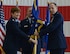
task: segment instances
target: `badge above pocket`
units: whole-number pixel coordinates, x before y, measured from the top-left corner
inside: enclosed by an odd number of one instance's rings
[[[28,27],[28,25],[24,25],[24,27]]]

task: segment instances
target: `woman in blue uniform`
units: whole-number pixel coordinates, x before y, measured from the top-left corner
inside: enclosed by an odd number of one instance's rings
[[[18,20],[20,16],[20,11],[19,7],[17,7],[19,8],[15,7],[11,9],[11,16],[8,22],[7,21],[6,30],[6,34],[3,47],[5,51],[6,54],[17,54],[17,52],[20,48],[20,44],[23,44],[19,42],[22,42],[19,40],[24,39],[26,39],[24,40],[30,41],[34,43],[36,43],[38,42],[32,39],[33,38],[28,37],[27,33],[26,35],[23,31],[21,31],[19,27],[20,27],[19,20]]]

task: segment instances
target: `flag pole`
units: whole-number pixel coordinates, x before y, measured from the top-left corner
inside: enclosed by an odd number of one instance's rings
[[[36,54],[37,50],[37,44],[34,44],[33,54]],[[35,36],[35,40],[37,41],[37,36]],[[35,32],[37,32],[37,29],[35,29]]]

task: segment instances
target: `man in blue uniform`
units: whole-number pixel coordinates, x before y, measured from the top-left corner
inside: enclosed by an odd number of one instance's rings
[[[48,42],[47,49],[50,50],[50,54],[64,54],[64,50],[66,49],[66,42],[63,31],[63,21],[64,21],[63,17],[58,11],[56,3],[50,3],[49,5],[50,13],[52,14],[52,18],[50,23],[47,27],[46,25],[45,28],[41,30],[40,35],[41,36],[43,36],[47,34],[48,33],[49,34],[48,37]]]
[[[21,31],[20,27],[19,29],[20,26],[18,18],[20,17],[20,9],[16,7],[15,7],[11,9],[11,17],[7,23],[6,28],[6,36],[4,42],[3,48],[4,48],[6,54],[17,54],[17,52],[20,48],[20,45],[23,44],[19,42],[21,42],[21,39],[26,39],[24,40],[31,41],[33,43],[38,43],[36,41],[29,37],[28,36],[28,35],[26,34],[22,31]]]
[[[32,14],[32,7],[29,7],[27,11],[26,18],[23,20],[22,20],[20,24],[21,24],[21,30],[27,34],[32,38],[34,38],[34,35],[35,29],[39,29],[38,28],[40,24],[39,25],[36,21],[38,20],[34,18]],[[23,49],[23,53],[25,54],[29,54],[27,51],[31,52],[31,54],[32,54],[33,50],[33,48],[34,44],[30,42],[26,43],[28,44],[25,43],[25,46],[24,43],[23,43],[22,47]],[[41,46],[40,41],[40,36],[38,39],[37,52],[37,54],[40,54],[40,49],[41,48],[40,44]],[[22,41],[27,42],[28,41],[24,40]],[[25,52],[24,50],[25,48],[26,50]],[[37,32],[36,34],[38,34]]]

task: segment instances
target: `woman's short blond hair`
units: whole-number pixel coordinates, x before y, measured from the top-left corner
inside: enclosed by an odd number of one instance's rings
[[[20,12],[20,8],[19,7],[15,7],[11,9],[11,13],[18,12]]]

